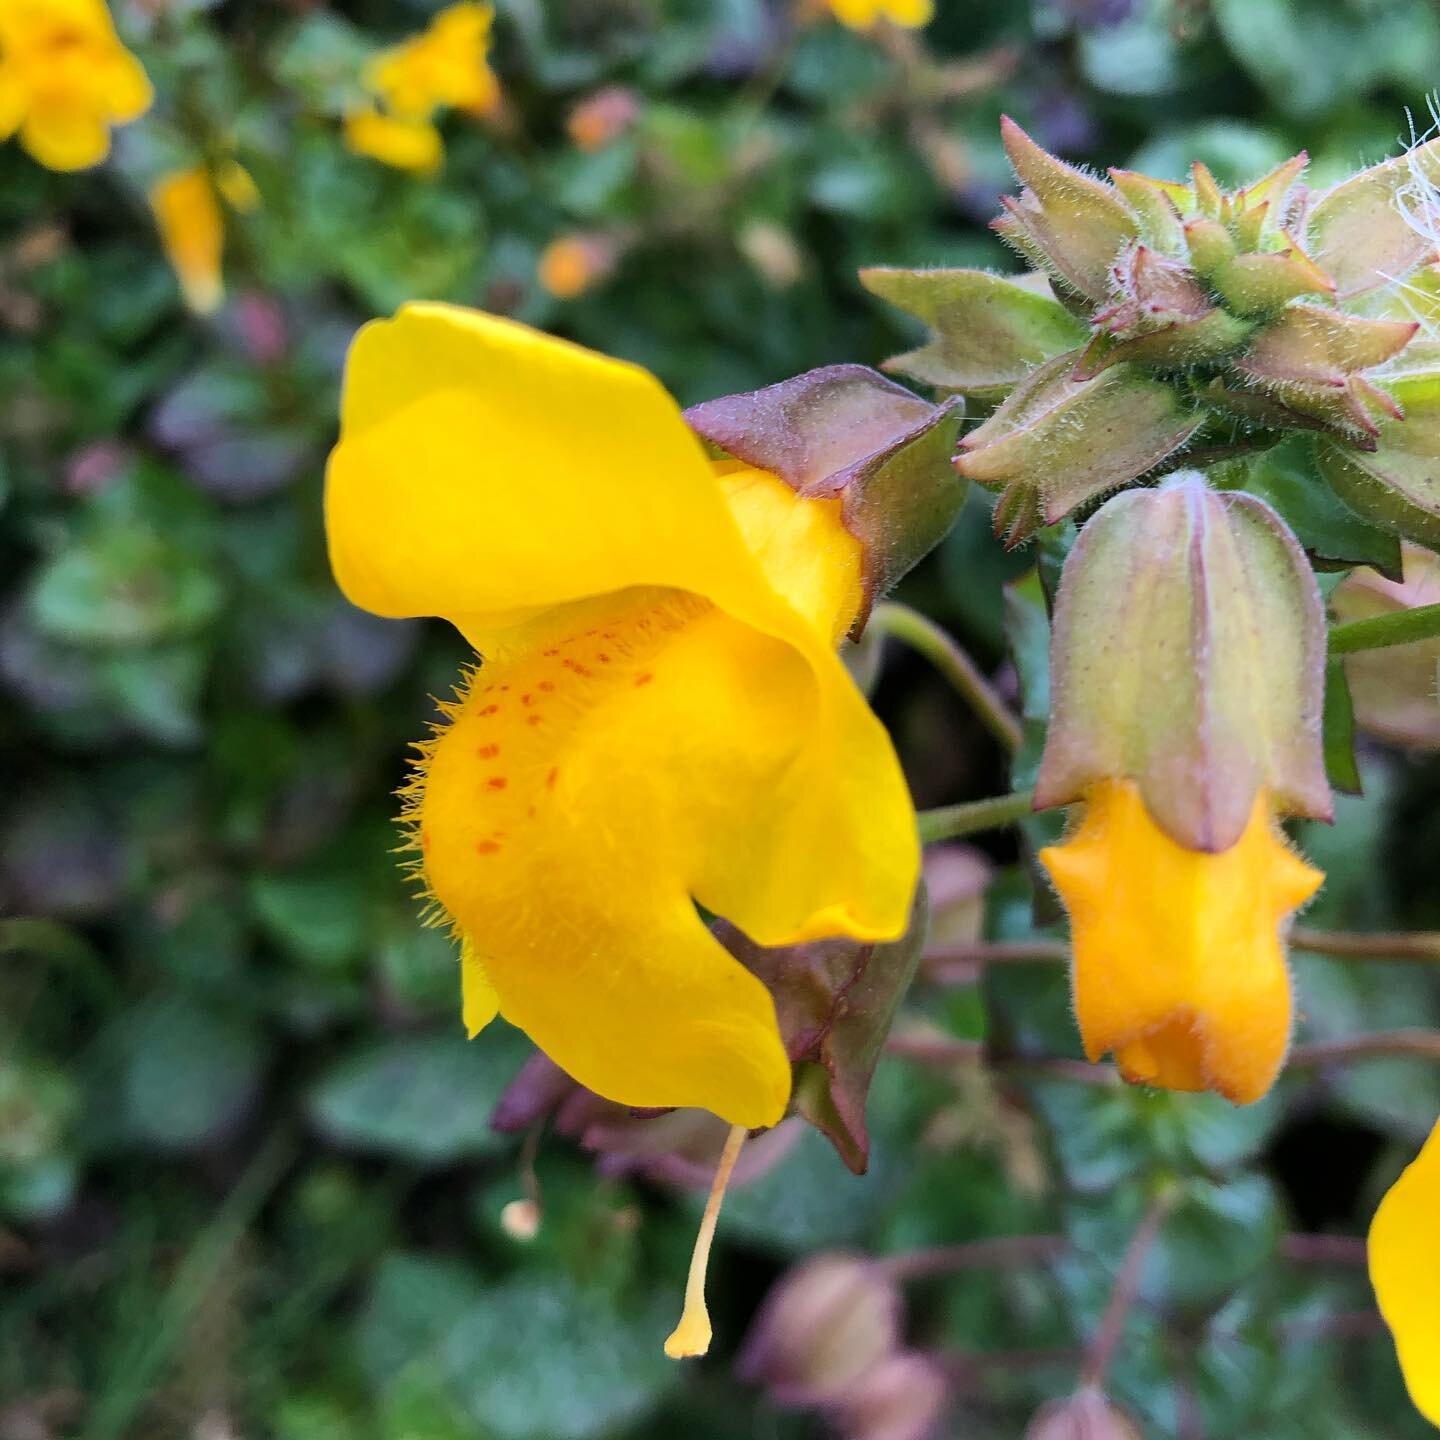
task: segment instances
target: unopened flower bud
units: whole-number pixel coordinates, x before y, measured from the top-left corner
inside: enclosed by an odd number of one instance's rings
[[[587,152],[597,151],[628,130],[639,114],[639,102],[634,92],[624,87],[613,86],[601,89],[577,103],[569,113],[566,123],[567,132],[578,149]]]
[[[1129,492],[1108,502],[1085,526],[1066,564],[1056,606],[1053,643],[1053,714],[1037,782],[1036,806],[1048,807],[1081,799],[1088,786],[1105,779],[1132,779],[1160,827],[1178,844],[1196,851],[1222,852],[1240,839],[1262,786],[1286,810],[1328,819],[1332,805],[1320,745],[1326,634],[1320,596],[1299,543],[1269,505],[1244,493],[1215,491],[1194,471],[1176,474],[1156,489]]]
[[[1001,122],[1002,136],[1011,164],[1023,187],[1019,200],[1006,198],[1006,214],[992,224],[996,231],[1035,264],[1051,273],[1067,290],[1096,304],[1106,299],[1110,268],[1122,247],[1138,235],[1138,224],[1134,215],[1112,188],[1044,151],[1007,116]]]
[[[1431,638],[1375,651],[1360,651],[1343,657],[1357,724],[1367,732],[1391,743],[1427,749],[1440,749],[1440,699],[1436,699],[1440,676],[1440,639]],[[1440,604],[1440,558],[1417,546],[1405,545],[1403,553],[1403,581],[1395,582],[1366,567],[1352,571],[1331,595],[1330,604],[1337,621],[1345,622],[1398,613],[1421,606]]]
[[[933,1362],[915,1353],[901,1353],[886,1357],[864,1375],[842,1401],[835,1406],[834,1417],[844,1440],[926,1440],[933,1435],[945,1405],[947,1387],[943,1371]]]
[[[795,1405],[832,1404],[847,1399],[870,1370],[895,1353],[899,1344],[900,1295],[896,1286],[880,1268],[862,1258],[845,1254],[823,1254],[785,1274],[768,1295],[736,1365],[741,1377],[764,1384],[779,1403]]]
[[[1025,1433],[1025,1440],[1140,1440],[1139,1432],[1127,1417],[1107,1400],[1098,1389],[1086,1388],[1063,1400],[1046,1405],[1035,1415]]]
[[[781,225],[762,219],[755,219],[746,223],[737,234],[737,247],[765,282],[774,289],[785,289],[796,283],[804,273],[804,258],[793,235]]]

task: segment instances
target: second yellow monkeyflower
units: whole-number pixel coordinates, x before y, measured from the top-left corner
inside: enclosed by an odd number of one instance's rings
[[[712,463],[671,399],[648,373],[504,320],[440,305],[415,305],[360,332],[346,368],[341,437],[327,473],[327,524],[334,572],[350,600],[382,616],[442,615],[454,621],[483,658],[422,755],[409,811],[424,883],[462,938],[465,1021],[474,1032],[499,1011],[589,1089],[628,1106],[698,1106],[748,1128],[775,1124],[789,1100],[790,1071],[769,991],[714,938],[698,907],[729,919],[762,946],[826,936],[896,939],[907,927],[919,860],[915,820],[893,748],[835,653],[864,603],[864,555],[834,498],[805,499],[776,475],[736,461]]]
[[[1318,589],[1299,543],[1271,507],[1246,494],[1216,491],[1199,472],[1181,472],[1154,488],[1119,494],[1089,519],[1066,560],[1056,601],[1052,639],[1052,714],[1036,785],[1037,803],[1084,806],[1074,833],[1040,855],[1071,918],[1075,1008],[1086,1052],[1092,1061],[1111,1051],[1126,1079],[1178,1090],[1213,1090],[1238,1103],[1254,1102],[1270,1089],[1285,1059],[1293,1026],[1283,927],[1324,878],[1288,847],[1276,820],[1281,813],[1328,817],[1331,801],[1320,742],[1326,632]]]
[[[1267,796],[1258,794],[1246,830],[1234,845],[1216,854],[1186,849],[1152,820],[1133,781],[1104,781],[1090,791],[1080,827],[1064,844],[1044,849],[1040,856],[1069,912],[1073,936],[1075,1005],[1084,1048],[1092,1062],[1112,1051],[1125,1079],[1176,1090],[1214,1090],[1241,1105],[1265,1095],[1282,1066],[1291,1033],[1291,993],[1280,931],[1288,916],[1317,890],[1324,877],[1290,850],[1275,824]]]

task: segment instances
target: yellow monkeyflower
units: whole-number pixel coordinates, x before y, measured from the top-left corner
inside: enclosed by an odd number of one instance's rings
[[[443,142],[437,127],[428,119],[409,119],[393,117],[372,108],[352,112],[345,118],[345,139],[351,150],[399,169],[409,170],[419,174],[430,174],[437,170],[443,158]]]
[[[494,108],[499,98],[499,85],[486,59],[494,10],[488,5],[462,0],[437,13],[425,31],[376,55],[366,67],[361,80],[372,101],[346,117],[345,132],[350,149],[395,167],[422,173],[434,172],[443,157],[443,143],[433,119],[441,108],[456,108],[480,115]]]
[[[871,29],[883,19],[906,28],[922,28],[930,22],[934,15],[934,0],[828,0],[831,11],[843,24],[852,29],[862,31]]]
[[[1369,1272],[1381,1311],[1394,1336],[1401,1365],[1414,1404],[1429,1421],[1440,1426],[1440,1242],[1440,1128],[1438,1124],[1417,1158],[1407,1168],[1381,1202],[1371,1226],[1369,1237]]]
[[[1257,793],[1248,823],[1237,843],[1217,853],[1189,850],[1155,824],[1133,780],[1104,780],[1088,791],[1082,823],[1066,841],[1039,854],[1069,912],[1073,934],[1075,1007],[1087,1056],[1093,1062],[1112,1051],[1125,1079],[1180,1090],[1214,1090],[1240,1105],[1266,1094],[1283,1063],[1291,1031],[1291,993],[1280,929],[1289,915],[1316,891],[1324,877],[1289,849],[1273,820],[1272,803],[1263,791]]]
[[[165,251],[175,273],[187,305],[197,314],[206,315],[218,309],[224,298],[222,267],[225,227],[221,196],[237,211],[249,211],[259,203],[259,194],[251,175],[237,163],[229,160],[213,173],[203,165],[165,174],[151,189],[148,196]]]
[[[834,650],[863,605],[862,547],[842,525],[838,499],[802,499],[776,476],[735,462],[711,463],[670,397],[647,372],[486,314],[424,303],[362,329],[346,365],[340,441],[328,466],[326,512],[332,564],[342,589],[354,603],[383,616],[444,615],[483,656],[418,765],[409,812],[428,890],[461,934],[465,1020],[472,1033],[500,1012],[586,1087],[628,1106],[697,1106],[746,1127],[774,1125],[786,1107],[791,1077],[768,990],[716,942],[696,906],[727,918],[764,946],[830,935],[889,940],[905,931],[920,858],[913,813],[893,749]]]
[[[463,0],[438,12],[425,31],[375,56],[366,68],[363,83],[392,114],[417,117],[441,106],[480,112],[493,105],[499,94],[498,82],[486,61],[494,12],[489,5]]]
[[[18,132],[21,145],[38,162],[56,171],[77,171],[101,162],[110,150],[110,127],[134,120],[150,106],[153,91],[141,63],[122,45],[103,0],[0,0],[0,141]]]

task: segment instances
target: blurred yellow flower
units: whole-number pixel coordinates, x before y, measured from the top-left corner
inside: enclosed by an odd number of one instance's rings
[[[486,60],[494,10],[488,5],[462,0],[437,13],[425,31],[375,56],[367,65],[361,80],[372,101],[346,118],[345,135],[351,149],[395,167],[427,174],[437,169],[443,157],[443,144],[433,119],[441,108],[458,108],[477,115],[493,110],[499,99],[499,85]]]
[[[1439,1124],[1415,1161],[1410,1164],[1381,1202],[1368,1235],[1370,1275],[1381,1311],[1394,1336],[1401,1365],[1414,1404],[1429,1421],[1440,1426],[1440,1128]]]
[[[583,294],[613,269],[617,257],[616,245],[602,235],[570,234],[559,237],[548,244],[540,255],[537,267],[537,276],[542,287],[550,294],[560,299],[574,299]]]
[[[802,499],[776,476],[733,462],[711,464],[671,398],[647,372],[486,314],[426,303],[362,329],[346,366],[340,439],[327,472],[327,527],[334,574],[351,601],[382,616],[446,615],[484,656],[420,760],[408,808],[422,878],[461,936],[465,1021],[472,1033],[501,1012],[586,1087],[627,1106],[698,1106],[745,1127],[774,1125],[788,1102],[790,1073],[769,991],[715,940],[696,906],[728,918],[763,945],[827,936],[892,939],[905,931],[920,861],[914,816],[892,746],[834,650],[862,604],[862,546],[842,527],[839,499]]]
[[[435,173],[443,158],[443,143],[439,131],[429,119],[403,119],[386,115],[374,108],[351,112],[345,119],[345,139],[351,150],[397,168],[424,174]]]
[[[847,27],[862,31],[870,29],[883,19],[906,28],[922,28],[930,22],[934,14],[934,0],[828,0],[831,11]]]
[[[18,132],[22,147],[40,163],[56,171],[77,171],[101,162],[110,150],[110,127],[134,120],[150,106],[153,91],[142,66],[120,41],[103,0],[0,0],[0,141]]]
[[[148,194],[164,249],[178,280],[187,305],[197,314],[206,315],[218,309],[224,298],[222,267],[224,240],[224,218],[220,200],[222,195],[237,211],[249,211],[260,201],[252,176],[234,161],[219,166],[213,175],[204,165],[170,173],[154,185]]]
[[[1252,1103],[1268,1091],[1283,1064],[1291,1032],[1291,994],[1281,935],[1281,924],[1320,886],[1324,876],[1295,855],[1278,832],[1266,794],[1258,794],[1247,827],[1237,843],[1220,853],[1195,852],[1176,843],[1151,818],[1134,781],[1106,779],[1090,789],[1081,826],[1063,843],[1039,854],[1070,915],[1073,938],[1075,1005],[1085,1050],[1092,1063],[1110,1051],[1127,1080],[1180,1090],[1214,1090],[1238,1104]]]

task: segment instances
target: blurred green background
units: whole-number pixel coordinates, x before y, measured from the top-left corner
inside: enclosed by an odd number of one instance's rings
[[[449,114],[440,172],[417,177],[347,150],[341,126],[367,55],[422,28],[435,7],[401,0],[121,0],[114,13],[158,95],[101,169],[61,176],[0,145],[0,1021],[0,1440],[137,1436],[533,1440],[824,1435],[915,1440],[891,1408],[833,1413],[782,1404],[732,1375],[732,1360],[764,1290],[797,1258],[837,1246],[877,1252],[1033,1231],[1065,1237],[1055,1263],[921,1280],[907,1289],[906,1336],[949,1381],[939,1435],[1018,1438],[1041,1401],[1066,1394],[1154,1175],[1180,1176],[1183,1200],[1152,1259],[1110,1386],[1150,1437],[1381,1440],[1432,1433],[1411,1413],[1359,1267],[1296,1264],[1281,1238],[1296,1231],[1354,1235],[1440,1109],[1438,1067],[1396,1059],[1293,1077],[1259,1107],[884,1062],[871,1103],[875,1163],[856,1180],[812,1132],[727,1205],[712,1281],[716,1352],[684,1369],[663,1360],[699,1205],[618,1156],[601,1168],[568,1138],[496,1134],[489,1113],[529,1048],[502,1025],[465,1045],[451,943],[422,928],[395,864],[392,789],[464,650],[443,625],[381,622],[347,607],[328,578],[319,501],[344,349],[357,324],[410,298],[441,298],[498,310],[650,366],[685,404],[841,360],[875,363],[911,338],[854,280],[862,263],[1015,266],[985,227],[1009,181],[996,125],[1003,111],[1067,158],[1178,177],[1195,157],[1238,184],[1307,146],[1320,185],[1428,127],[1426,89],[1440,80],[1440,8],[1425,0],[944,0],[928,29],[858,33],[787,0],[498,0],[491,57],[503,101],[486,115]],[[1349,928],[1440,925],[1440,769],[1432,758],[1368,748],[1365,793],[1304,839],[1331,879],[1307,923]],[[203,321],[186,313],[145,200],[156,177],[204,157],[238,159],[259,187],[259,207],[227,218],[226,305]],[[923,806],[992,793],[1006,784],[1000,754],[923,664],[895,655],[876,690]],[[1031,561],[998,553],[980,496],[905,591],[1007,677],[1001,586]],[[1076,1055],[1063,974],[1014,966],[978,987],[918,988],[908,1007],[958,1039],[1000,1035]],[[1419,968],[1297,959],[1303,1026],[1312,1038],[1440,1019],[1436,982]],[[1028,880],[1001,836],[984,926],[1000,938],[1033,934]],[[534,1159],[545,1222],[528,1242],[500,1223]],[[583,272],[566,283],[541,284],[547,246],[578,236]],[[572,122],[575,106],[614,86],[598,121]]]

